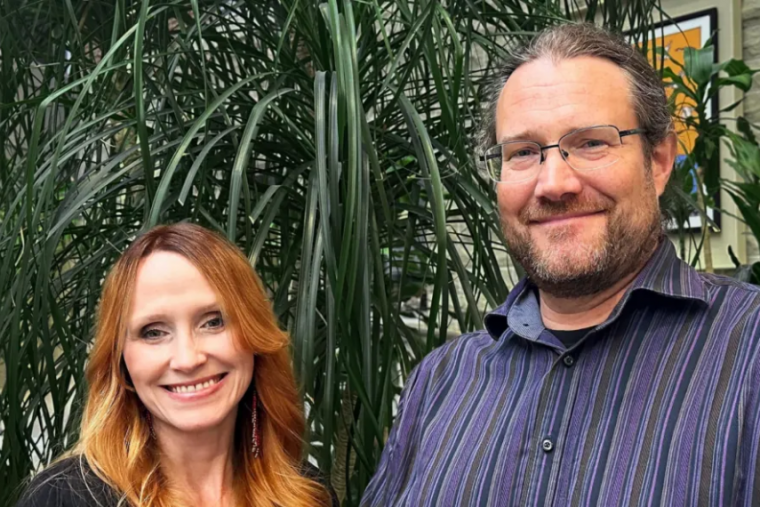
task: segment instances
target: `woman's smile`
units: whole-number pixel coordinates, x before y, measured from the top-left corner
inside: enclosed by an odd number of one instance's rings
[[[210,376],[187,382],[165,385],[161,386],[167,391],[171,398],[181,401],[192,401],[209,397],[217,392],[224,386],[227,373],[223,373],[216,375]]]

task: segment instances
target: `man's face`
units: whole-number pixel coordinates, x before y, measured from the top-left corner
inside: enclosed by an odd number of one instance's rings
[[[593,294],[607,288],[642,266],[661,234],[658,198],[664,190],[675,155],[675,141],[671,136],[654,150],[651,160],[645,160],[641,135],[625,136],[621,146],[615,147],[619,160],[609,167],[588,171],[576,171],[565,162],[557,148],[545,151],[545,160],[538,175],[527,182],[497,184],[497,193],[503,228],[512,254],[542,290],[557,297],[571,298]],[[630,96],[630,84],[623,70],[613,63],[601,58],[581,57],[554,62],[546,57],[518,67],[503,89],[497,104],[496,135],[497,143],[506,138],[535,141],[542,145],[556,144],[562,136],[575,129],[599,125],[613,125],[622,130],[639,128]]]

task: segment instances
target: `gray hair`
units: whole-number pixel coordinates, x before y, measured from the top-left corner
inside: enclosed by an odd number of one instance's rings
[[[486,90],[486,108],[483,112],[483,122],[479,142],[482,151],[496,144],[495,113],[500,93],[513,72],[522,65],[548,56],[555,61],[586,56],[606,59],[618,65],[625,73],[630,83],[631,97],[639,127],[646,131],[642,137],[646,158],[651,157],[652,149],[665,139],[673,129],[671,116],[661,78],[640,51],[620,36],[588,23],[557,25],[538,33],[533,39],[512,49],[509,56],[498,69],[491,85]]]

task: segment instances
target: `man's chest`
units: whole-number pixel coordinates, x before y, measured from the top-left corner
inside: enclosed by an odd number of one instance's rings
[[[737,351],[714,346],[712,341],[687,347],[631,343],[563,356],[553,353],[542,361],[484,364],[462,373],[481,375],[481,381],[455,381],[433,387],[420,423],[422,431],[407,487],[405,505],[700,505],[728,505],[737,477],[735,470],[744,442],[741,419],[741,376],[734,367]],[[640,347],[659,347],[655,350],[640,350]]]

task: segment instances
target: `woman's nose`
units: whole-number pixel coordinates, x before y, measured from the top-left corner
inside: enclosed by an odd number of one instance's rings
[[[195,338],[191,332],[182,332],[177,338],[171,362],[171,367],[176,370],[183,371],[192,371],[206,362],[206,355],[200,346],[199,341]]]

